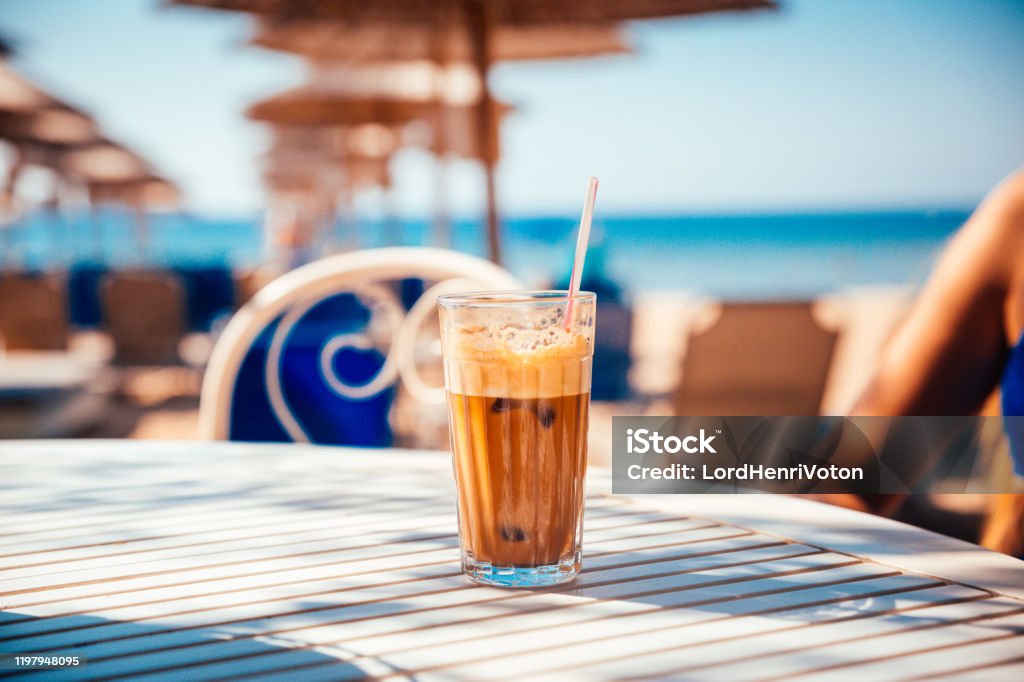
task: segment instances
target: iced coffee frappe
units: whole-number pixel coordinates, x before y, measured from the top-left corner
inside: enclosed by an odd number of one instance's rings
[[[593,342],[594,294],[582,293],[573,298],[572,320],[567,323],[568,294],[564,291],[487,293],[444,296],[439,299],[454,470],[458,492],[458,516],[463,569],[470,578],[483,583],[508,586],[535,586],[553,584],[572,579],[580,569],[586,447]]]

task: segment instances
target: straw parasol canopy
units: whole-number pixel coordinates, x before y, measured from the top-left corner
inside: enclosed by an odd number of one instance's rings
[[[314,63],[310,65],[308,83],[252,104],[246,112],[251,119],[280,125],[354,128],[370,124],[378,124],[398,128],[415,121],[430,120],[440,110],[475,110],[483,88],[475,71],[470,65],[460,64],[441,67],[426,60],[412,62],[377,64]],[[506,105],[495,105],[501,111],[509,109]]]
[[[446,158],[452,155],[484,162],[487,156],[476,133],[478,125],[476,104],[482,95],[482,84],[472,62],[472,43],[463,26],[453,23],[443,32],[432,26],[404,24],[381,24],[350,26],[340,22],[263,17],[258,19],[256,35],[251,41],[254,45],[300,55],[308,60],[315,82],[333,82],[353,88],[366,88],[368,79],[379,86],[385,84],[406,98],[416,92],[428,98],[440,91],[468,106],[433,111],[424,119],[406,128],[404,139],[410,145],[429,149],[437,158],[434,227],[437,245],[449,244],[451,232],[447,198]],[[614,23],[603,24],[502,27],[494,32],[494,60],[547,60],[631,53],[623,31]],[[496,148],[500,138],[497,125],[488,143]],[[359,65],[359,73],[352,75],[353,66]]]
[[[14,157],[7,170],[0,193],[0,204],[9,209],[13,203],[14,185],[26,165],[36,165],[56,169],[63,154],[72,149],[95,142],[100,138],[97,125],[89,115],[51,95],[10,69],[5,63],[0,63],[0,139],[14,147]]]
[[[494,26],[529,26],[559,24],[613,22],[676,17],[713,12],[773,8],[777,4],[772,0],[562,0],[556,3],[549,0],[507,0],[503,2],[492,0],[374,0],[370,3],[363,0],[171,0],[172,4],[185,5],[287,18],[292,17],[341,20],[351,22],[365,22],[422,23],[436,25],[461,18],[473,10],[472,5],[485,5],[493,15]]]
[[[315,203],[326,201],[323,197],[341,195],[341,209],[351,211],[352,193],[368,187],[390,189],[392,180],[388,165],[393,154],[403,145],[427,147],[440,158],[451,153],[469,159],[497,158],[497,136],[491,139],[492,150],[482,150],[474,133],[478,111],[474,105],[445,103],[439,98],[428,99],[425,93],[399,98],[396,91],[378,95],[352,94],[336,89],[324,90],[308,86],[290,91],[255,104],[248,111],[249,117],[276,125],[274,143],[265,158],[269,169],[263,181],[273,195],[297,197]],[[435,194],[437,209],[436,230],[439,236],[448,233],[445,194],[442,180],[443,168],[439,168],[439,185]],[[506,105],[491,103],[500,108],[499,119],[512,109]]]
[[[137,212],[140,247],[145,243],[145,210],[178,207],[181,193],[174,184],[155,173],[149,163],[132,151],[103,137],[95,120],[84,112],[49,93],[10,69],[4,60],[11,52],[0,38],[0,139],[12,145],[15,152],[0,189],[0,208],[10,208],[13,204],[14,185],[22,169],[30,164],[52,169],[59,178],[83,186],[93,207],[106,203],[117,203],[134,208]],[[55,182],[52,203],[57,204],[59,182]]]
[[[0,111],[0,138],[15,143],[74,146],[89,143],[98,139],[99,131],[95,121],[89,116],[69,106],[61,104],[42,108],[26,113]]]
[[[106,139],[100,139],[93,144],[73,149],[64,154],[61,160],[60,168],[65,174],[86,184],[128,182],[135,181],[152,176],[153,172],[148,163],[137,154],[121,145]]]
[[[253,120],[284,126],[329,129],[361,128],[371,125],[398,128],[416,122],[427,122],[433,130],[442,130],[446,141],[441,149],[435,144],[436,136],[412,138],[419,143],[429,145],[436,152],[454,153],[465,158],[481,159],[487,156],[498,159],[498,141],[495,135],[489,142],[489,150],[481,149],[478,138],[468,133],[475,128],[479,110],[473,105],[447,105],[437,102],[376,96],[356,96],[320,91],[307,87],[299,87],[252,104],[245,113]],[[493,101],[490,105],[497,110],[496,117],[500,119],[513,110],[511,106]]]
[[[361,24],[356,27],[335,21],[259,17],[252,44],[305,57],[317,82],[331,82],[351,88],[366,89],[371,81],[378,89],[382,83],[405,98],[416,92],[429,98],[441,90],[469,105],[479,102],[482,92],[481,80],[472,64],[472,42],[464,27],[454,22],[441,31],[436,26],[404,24]],[[498,27],[494,32],[493,56],[496,61],[584,58],[632,53],[621,27],[613,23]],[[473,106],[432,112],[429,118],[405,128],[404,140],[410,145],[429,149],[436,157],[434,227],[436,244],[449,245],[451,232],[447,198],[446,159],[451,155],[483,162],[486,157],[477,134],[477,110]],[[500,138],[497,125],[490,143],[496,146]],[[355,64],[362,68],[352,75]]]
[[[59,172],[84,183],[134,183],[139,187],[153,180],[166,181],[154,175],[148,163],[135,153],[102,137],[98,125],[91,116],[54,96],[22,77],[0,60],[0,139],[12,143],[21,154],[20,162],[52,167]],[[9,54],[6,44],[0,41],[0,57]]]
[[[127,207],[134,211],[138,251],[143,254],[148,248],[148,232],[147,211],[177,209],[181,199],[180,190],[175,184],[156,173],[145,159],[120,144],[102,138],[95,143],[70,150],[61,156],[58,170],[67,178],[85,188],[91,205],[95,209],[105,204],[114,204]],[[94,236],[97,254],[101,252],[101,240],[98,223],[94,222]]]
[[[389,188],[391,182],[387,167],[392,155],[368,156],[358,155],[332,156],[316,150],[272,150],[265,155],[268,166],[263,178],[271,188],[291,187],[296,189],[321,190],[326,194],[368,186]]]
[[[339,216],[352,228],[351,219],[352,202],[355,193],[365,189],[378,188],[387,192],[392,184],[389,166],[391,158],[404,142],[401,127],[378,124],[363,124],[349,127],[332,126],[325,127],[280,125],[272,126],[272,145],[264,157],[265,164],[264,183],[274,204],[291,206],[290,219],[276,227],[293,235],[284,241],[293,247],[317,242],[327,244],[335,240],[334,219]],[[268,227],[273,231],[274,221],[268,221]],[[354,230],[348,237],[355,241]]]
[[[134,212],[137,251],[141,255],[149,251],[149,221],[148,212],[156,210],[173,210],[179,207],[181,196],[179,188],[172,182],[151,172],[144,172],[134,177],[119,177],[115,179],[86,179],[85,184],[90,203],[95,209],[105,204],[110,204],[127,207]],[[94,236],[96,253],[101,253],[102,247],[99,224],[94,222]]]
[[[442,48],[455,26],[467,36],[471,61],[484,87],[478,100],[477,134],[483,154],[486,184],[488,241],[492,260],[500,263],[500,246],[494,170],[497,160],[497,150],[492,141],[497,139],[498,119],[487,84],[490,67],[496,57],[495,44],[497,32],[503,28],[566,25],[606,25],[614,22],[687,16],[712,12],[776,8],[775,0],[563,0],[559,2],[548,0],[374,0],[370,2],[366,0],[169,0],[173,4],[250,13],[281,21],[298,20],[328,20],[342,23],[354,29],[400,25],[424,27],[432,31]]]
[[[262,48],[295,54],[317,61],[377,63],[413,61],[427,59],[443,64],[458,62],[472,63],[473,55],[470,37],[463,27],[454,26],[442,37],[430,26],[402,24],[394,25],[382,24],[354,26],[330,21],[288,20],[261,16],[251,43]],[[622,29],[614,23],[500,27],[495,32],[492,49],[494,61],[546,60],[624,54],[632,52]]]
[[[376,123],[388,125],[399,125],[422,118],[428,114],[433,105],[422,101],[370,95],[353,95],[322,91],[306,86],[288,90],[252,104],[246,111],[246,115],[253,120],[269,123],[297,126],[353,126]]]
[[[393,155],[403,143],[401,127],[378,124],[362,124],[351,126],[278,125],[271,125],[272,143],[263,157],[265,167],[264,182],[271,194],[278,197],[288,196],[327,206],[336,206],[339,198],[347,203],[354,191],[369,187],[390,188],[391,180],[388,165]]]
[[[401,130],[379,124],[364,124],[350,127],[277,126],[273,127],[273,141],[269,150],[264,156],[270,177],[277,173],[286,176],[300,174],[322,173],[339,176],[340,181],[332,183],[339,186],[328,189],[349,189],[366,185],[387,187],[391,182],[386,165],[402,143]]]
[[[95,205],[110,203],[125,205],[139,209],[150,210],[156,209],[167,210],[177,208],[181,200],[180,190],[174,183],[157,175],[149,173],[138,177],[107,181],[99,180],[87,182],[87,188],[91,202]]]
[[[271,152],[295,150],[317,150],[332,157],[340,159],[350,155],[379,157],[393,154],[402,144],[402,127],[389,126],[377,123],[370,123],[347,127],[323,127],[276,125],[272,126],[272,137]]]
[[[481,84],[470,64],[439,65],[427,59],[410,62],[390,62],[381,64],[311,63],[307,84],[250,106],[249,116],[273,124],[273,145],[265,158],[270,168],[264,182],[272,192],[319,202],[322,195],[341,194],[342,208],[349,209],[352,193],[367,187],[389,188],[392,180],[386,163],[401,146],[417,146],[429,149],[441,158],[451,154],[479,161],[486,156],[474,134]],[[436,228],[439,235],[447,232],[442,176],[443,168],[439,167]],[[308,177],[315,172],[326,175],[322,183]],[[502,117],[512,108],[496,104]],[[496,158],[497,138],[491,141]]]
[[[487,149],[481,149],[478,137],[467,132],[476,130],[482,86],[474,70],[467,64],[440,66],[425,60],[413,62],[380,64],[312,64],[308,83],[253,104],[246,112],[250,118],[275,125],[278,132],[275,145],[295,147],[299,129],[305,130],[305,145],[333,150],[340,158],[350,153],[358,156],[389,155],[405,144],[424,146],[439,154],[453,154],[472,159],[498,158],[498,136],[490,138]],[[501,119],[511,110],[511,106],[491,100],[490,106],[496,108],[495,118]],[[411,123],[425,124],[432,134],[415,134]],[[287,145],[280,131],[291,130]]]
[[[25,113],[57,103],[55,99],[39,88],[17,74],[4,64],[0,63],[0,111]]]
[[[354,192],[371,187],[386,190],[392,185],[389,169],[390,153],[367,156],[350,153],[339,155],[325,148],[288,148],[277,146],[264,155],[267,162],[263,180],[271,199],[271,207],[287,207],[283,214],[275,210],[269,211],[267,227],[274,242],[292,249],[316,244],[323,246],[335,240],[334,220],[341,208],[343,217],[347,214]],[[273,217],[286,217],[282,222]]]
[[[89,143],[98,139],[98,129],[94,120],[87,114],[55,97],[18,75],[4,64],[0,63],[0,138],[14,144],[34,144],[56,146],[71,146]]]
[[[389,189],[392,183],[389,167],[390,157],[368,157],[350,156],[341,161],[325,158],[314,153],[304,154],[274,154],[263,175],[263,182],[272,195],[286,195],[305,199],[314,203],[337,205],[339,198],[346,200],[355,191],[368,188]]]

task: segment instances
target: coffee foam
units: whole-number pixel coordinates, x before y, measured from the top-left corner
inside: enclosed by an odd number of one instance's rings
[[[492,323],[487,325],[452,325],[446,333],[446,386],[449,391],[465,395],[519,398],[550,398],[589,392],[591,381],[591,339],[587,334],[567,331],[558,324],[531,328],[509,323]]]

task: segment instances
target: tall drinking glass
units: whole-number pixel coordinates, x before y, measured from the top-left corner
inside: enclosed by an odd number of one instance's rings
[[[545,586],[572,580],[580,570],[589,402],[592,366],[595,294],[582,292],[571,299],[566,291],[472,293],[441,296],[438,300],[458,506],[462,569],[467,576],[478,583],[515,587]],[[566,325],[566,309],[571,310],[570,324]]]

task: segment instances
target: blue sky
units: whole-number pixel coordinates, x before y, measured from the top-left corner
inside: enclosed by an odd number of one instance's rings
[[[642,213],[960,206],[975,204],[1000,178],[1024,163],[1024,2],[1006,0],[782,0],[783,11],[756,15],[726,15],[630,25],[637,55],[579,62],[500,66],[492,81],[499,96],[522,107],[504,129],[500,192],[505,213],[576,213],[589,174],[599,175],[603,210]],[[302,70],[293,58],[242,46],[249,27],[243,16],[164,7],[154,0],[5,0],[0,7],[0,30],[18,42],[16,66],[59,94],[93,112],[115,138],[137,147],[184,187],[189,205],[200,213],[249,214],[262,206],[257,158],[265,137],[240,115],[247,102],[298,81]],[[432,209],[432,167],[426,155],[410,151],[396,162],[396,202],[404,214],[425,215]],[[482,195],[477,170],[469,163],[454,164],[450,194],[459,213],[476,212]],[[379,199],[371,196],[362,205],[372,208]]]

